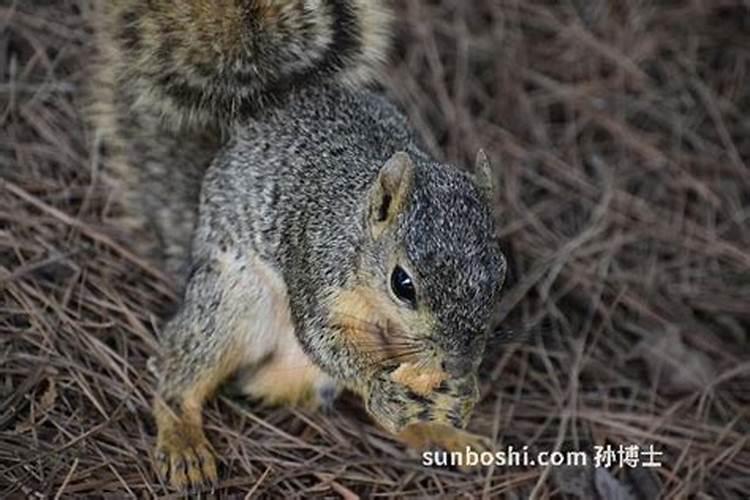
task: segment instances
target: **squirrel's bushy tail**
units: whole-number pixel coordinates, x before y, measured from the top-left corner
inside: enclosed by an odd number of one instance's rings
[[[192,233],[195,226],[202,176],[222,143],[222,134],[227,126],[254,113],[290,89],[329,79],[358,86],[378,74],[389,44],[390,12],[385,0],[103,0],[94,4],[94,23],[97,54],[92,73],[92,118],[106,145],[114,178],[121,187],[128,217],[136,227],[146,227],[158,236],[158,245],[144,244],[142,250],[162,259],[175,276],[185,275]]]
[[[289,88],[325,78],[334,78],[343,82],[358,84],[371,79],[382,65],[388,47],[390,12],[381,0],[110,0],[104,15],[110,38],[127,60],[119,68],[119,79],[127,82],[137,98],[136,104],[154,108],[173,125],[214,123],[223,124],[251,113]]]

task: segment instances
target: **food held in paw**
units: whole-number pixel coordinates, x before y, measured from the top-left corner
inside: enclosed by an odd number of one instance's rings
[[[419,363],[407,362],[401,364],[390,376],[391,380],[408,388],[420,395],[424,396],[430,394],[446,380],[448,376],[443,370],[436,366],[432,365],[423,366]]]

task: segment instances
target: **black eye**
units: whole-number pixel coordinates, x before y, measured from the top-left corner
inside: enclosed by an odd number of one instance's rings
[[[414,306],[416,302],[416,296],[415,287],[412,278],[408,275],[404,269],[399,266],[396,266],[391,276],[391,287],[397,298]]]

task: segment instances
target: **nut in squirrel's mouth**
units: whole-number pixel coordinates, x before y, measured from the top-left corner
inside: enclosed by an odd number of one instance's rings
[[[443,383],[449,376],[440,366],[435,357],[433,362],[423,363],[410,361],[401,363],[391,374],[390,377],[393,381],[407,387],[416,393],[422,396],[427,396]]]

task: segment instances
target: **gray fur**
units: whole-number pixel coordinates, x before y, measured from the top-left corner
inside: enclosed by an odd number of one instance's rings
[[[287,286],[297,336],[307,353],[330,374],[351,385],[362,379],[356,352],[344,351],[335,326],[327,323],[322,290],[346,288],[363,269],[377,269],[384,277],[390,276],[384,253],[394,247],[403,247],[415,270],[420,284],[419,297],[436,316],[438,327],[432,337],[450,357],[468,361],[458,369],[465,372],[476,366],[483,350],[490,313],[503,279],[505,263],[494,239],[493,219],[483,195],[468,175],[455,168],[434,162],[421,150],[406,127],[404,117],[380,96],[363,91],[355,92],[338,86],[309,88],[292,95],[288,101],[239,126],[228,145],[204,177],[200,222],[193,248],[196,260],[218,246],[240,253],[252,250],[280,271]],[[373,241],[367,230],[368,193],[381,167],[396,151],[407,151],[416,165],[415,184],[407,206],[386,241]]]

